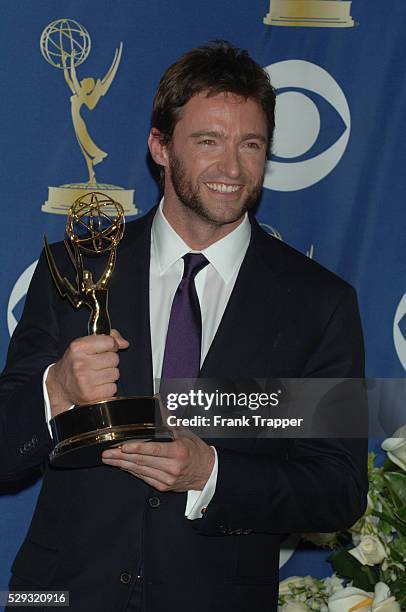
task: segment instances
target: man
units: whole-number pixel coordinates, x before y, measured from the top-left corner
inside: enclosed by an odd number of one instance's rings
[[[151,155],[162,171],[164,198],[159,208],[127,226],[110,289],[110,316],[119,330],[108,336],[83,337],[87,312],[75,312],[57,294],[42,256],[27,296],[24,314],[14,335],[2,384],[3,475],[12,479],[45,462],[52,444],[45,417],[43,395],[50,417],[68,409],[72,404],[95,401],[106,396],[152,394],[154,377],[193,376],[197,346],[201,378],[354,377],[363,376],[363,349],[356,299],[351,286],[261,230],[249,212],[259,198],[267,155],[272,139],[275,96],[265,72],[246,54],[222,42],[190,51],[165,72],[155,96],[149,144]],[[365,443],[357,440],[216,440],[212,446],[194,436],[181,436],[171,443],[129,443],[103,454],[104,466],[95,469],[57,470],[46,465],[43,485],[30,529],[14,563],[11,588],[70,590],[71,610],[129,611],[277,610],[279,534],[306,531],[332,531],[352,525],[364,512],[367,488]],[[185,282],[197,299],[199,339],[189,343],[175,313]],[[60,244],[53,249],[63,273],[69,274],[69,264]],[[197,255],[200,263],[191,274]]]

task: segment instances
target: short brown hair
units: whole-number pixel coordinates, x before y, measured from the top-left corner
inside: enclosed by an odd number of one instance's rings
[[[172,138],[175,127],[181,116],[181,111],[185,104],[194,96],[202,92],[207,92],[207,96],[213,96],[222,93],[229,92],[247,99],[253,99],[260,105],[266,116],[268,132],[268,150],[271,148],[274,126],[275,94],[266,71],[251,58],[247,51],[236,48],[226,41],[214,41],[210,44],[193,49],[182,56],[171,66],[167,69],[161,79],[154,99],[150,125],[161,132],[164,144],[168,144]]]

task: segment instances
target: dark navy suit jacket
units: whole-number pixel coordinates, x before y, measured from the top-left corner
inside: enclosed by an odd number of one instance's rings
[[[72,339],[86,334],[88,311],[74,311],[68,302],[59,298],[42,254],[27,296],[24,313],[11,342],[6,369],[0,381],[1,479],[14,480],[43,464],[45,476],[31,526],[13,565],[12,588],[70,590],[71,611],[112,612],[124,610],[139,569],[143,565],[144,611],[149,612],[269,611],[276,610],[280,535],[292,532],[334,531],[352,525],[365,510],[367,486],[366,439],[217,440],[219,468],[216,492],[203,518],[191,521],[184,516],[186,493],[159,493],[126,472],[106,466],[91,469],[61,470],[50,468],[46,460],[52,444],[44,417],[41,377],[46,366],[60,358]],[[363,377],[363,344],[355,292],[347,283],[281,242],[263,232],[252,217],[252,238],[224,315],[201,370],[201,377],[249,378],[288,377]],[[130,341],[130,348],[120,355],[120,395],[153,394],[149,314],[149,267],[152,212],[128,225],[118,252],[116,269],[108,290],[112,324]],[[71,278],[72,271],[61,243],[52,247],[59,267]],[[95,266],[95,279],[104,265],[97,259],[87,264]]]

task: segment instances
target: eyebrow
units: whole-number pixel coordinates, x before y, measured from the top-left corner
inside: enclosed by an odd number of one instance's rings
[[[202,130],[200,131],[194,132],[190,135],[192,139],[193,138],[207,137],[218,138],[223,138],[223,133],[216,131],[210,131]],[[267,145],[267,138],[263,134],[257,133],[248,133],[242,135],[241,140],[243,141],[252,139],[256,139],[261,141]]]
[[[263,134],[255,133],[249,133],[243,135],[242,140],[247,140],[256,139],[261,141],[266,144],[267,143],[267,139]]]
[[[221,133],[217,131],[211,131],[201,130],[203,131],[198,131],[191,134],[192,139],[193,138],[206,137],[222,137]]]

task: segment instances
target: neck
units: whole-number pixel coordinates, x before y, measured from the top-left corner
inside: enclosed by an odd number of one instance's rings
[[[168,205],[166,199],[164,199],[163,208],[164,216],[174,230],[192,250],[201,251],[223,238],[234,230],[242,223],[244,216],[237,220],[231,223],[218,224],[211,222],[192,210],[179,203],[176,205]]]

